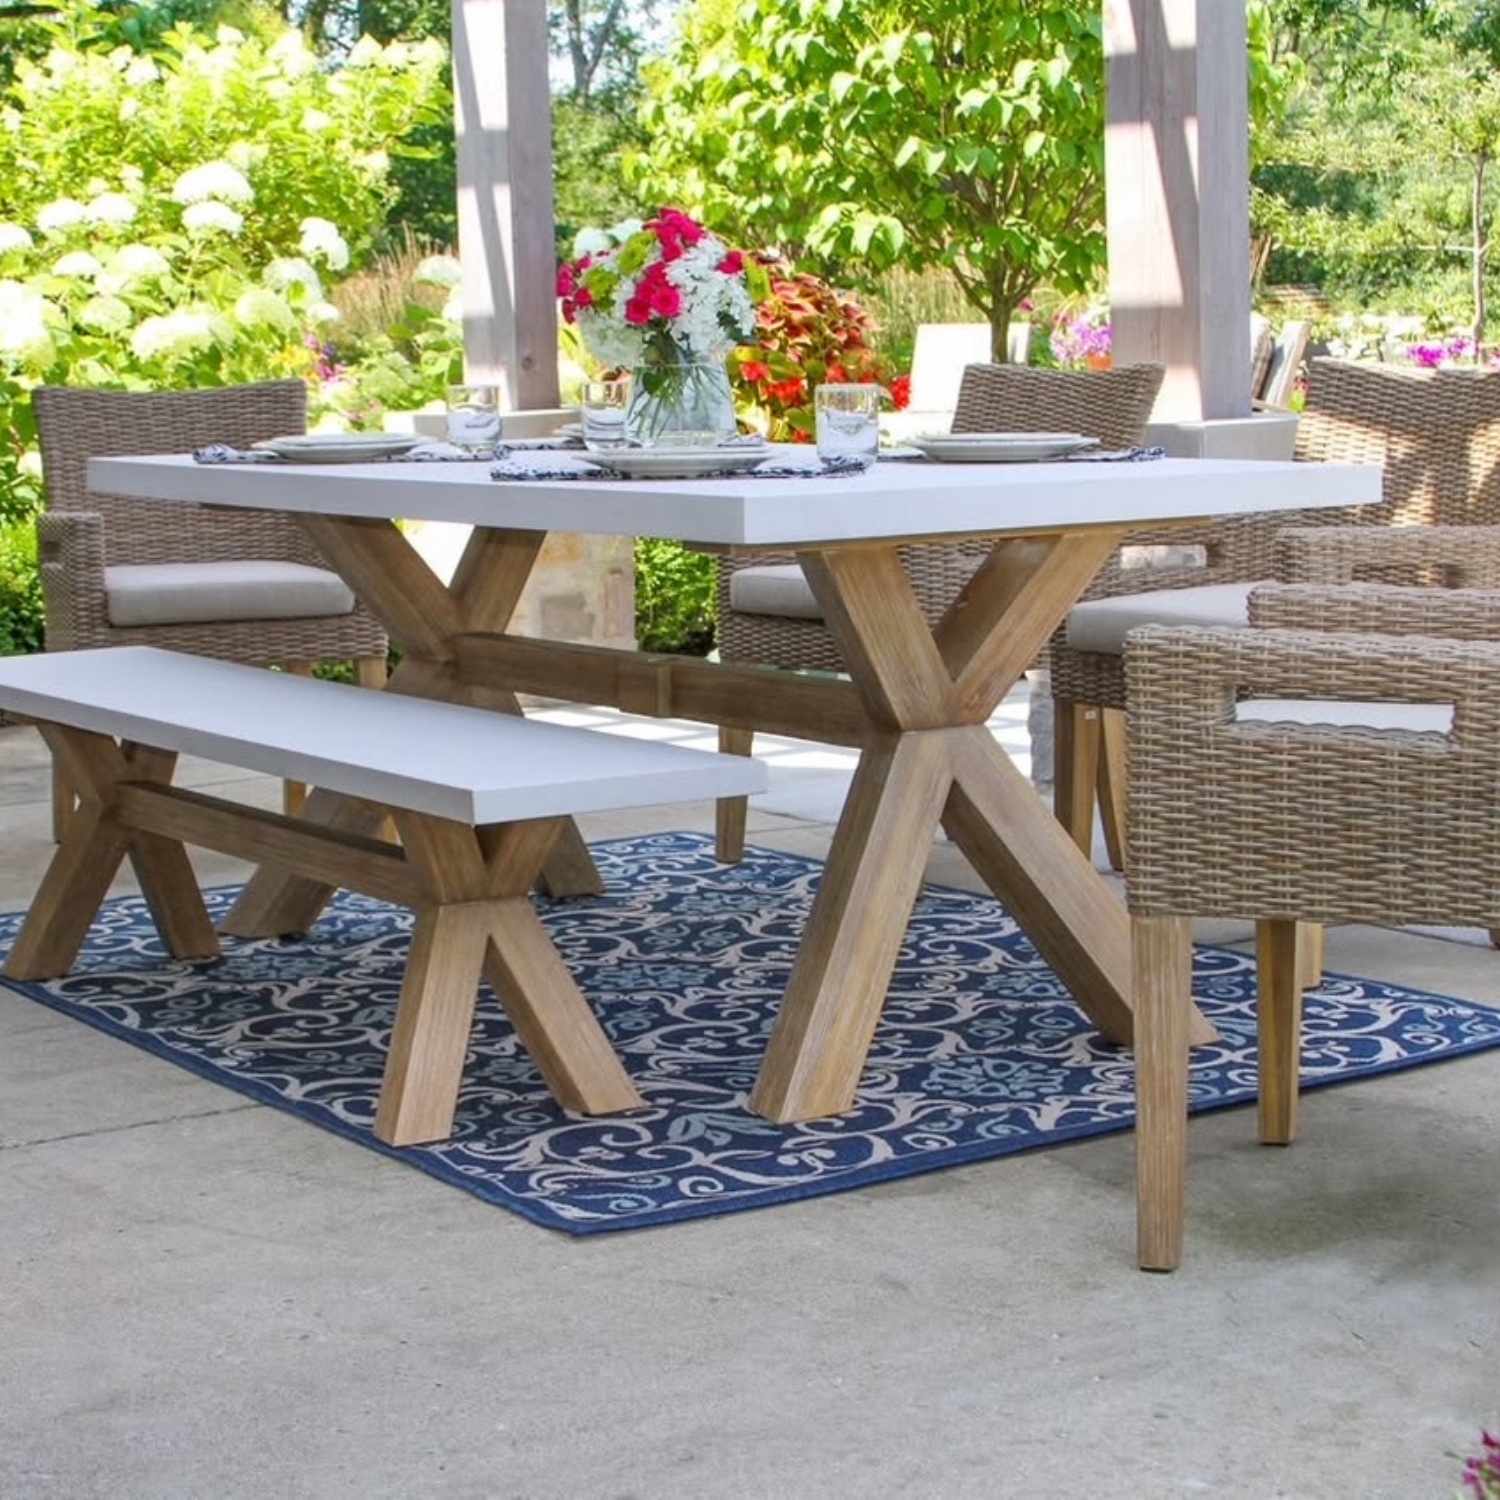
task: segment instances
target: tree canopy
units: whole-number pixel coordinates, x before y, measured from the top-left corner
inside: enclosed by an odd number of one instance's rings
[[[802,262],[839,272],[946,267],[993,330],[996,358],[1005,358],[1005,330],[1013,313],[1042,281],[1068,294],[1087,290],[1103,260],[1103,51],[1099,10],[1053,0],[793,0],[780,6],[695,0],[666,59],[646,70],[649,97],[643,112],[649,145],[631,170],[646,198],[681,203],[743,241],[770,243]]]

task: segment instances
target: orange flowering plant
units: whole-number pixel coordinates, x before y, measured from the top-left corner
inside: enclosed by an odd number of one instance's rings
[[[730,355],[729,366],[739,408],[758,417],[772,441],[810,442],[814,435],[814,389],[820,383],[874,383],[888,386],[899,407],[904,377],[891,380],[870,341],[877,330],[872,318],[851,294],[839,291],[812,273],[796,272],[765,258],[770,290],[757,309],[754,343],[741,346]]]

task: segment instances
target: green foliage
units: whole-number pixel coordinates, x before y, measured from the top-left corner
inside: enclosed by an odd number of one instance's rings
[[[44,611],[37,561],[35,528],[30,519],[0,523],[0,656],[32,653],[42,649]]]
[[[34,439],[26,393],[42,382],[134,389],[210,386],[282,375],[329,376],[328,343],[338,317],[329,291],[380,237],[392,191],[388,176],[389,153],[407,131],[428,120],[448,63],[440,46],[356,46],[339,69],[324,67],[293,30],[264,38],[223,30],[210,39],[186,27],[169,33],[154,55],[88,51],[93,12],[75,4],[51,30],[51,49],[40,62],[21,58],[0,121],[0,514],[28,511],[36,498]],[[413,384],[440,389],[458,331],[422,308],[423,328],[407,331],[408,348],[447,343],[447,350],[403,374],[404,389],[389,392],[405,406]],[[378,415],[380,401],[319,402],[358,419]],[[378,377],[400,338],[386,333],[368,356]]]
[[[776,243],[793,258],[844,279],[852,271],[943,266],[957,281],[971,305],[1002,334],[1014,310],[1044,281],[1066,293],[1086,290],[1103,261],[1103,53],[1099,9],[1046,0],[923,0],[913,3],[798,0],[775,6],[696,0],[667,59],[646,70],[648,148],[629,168],[645,197],[670,197],[744,242]]]
[[[614,103],[556,95],[552,103],[555,210],[559,259],[567,258],[576,234],[587,226],[613,224],[631,217],[645,217],[634,194],[625,186],[620,165],[623,156],[642,147],[646,139],[634,117],[633,107],[622,113]]]
[[[712,646],[716,612],[716,570],[712,556],[690,550],[673,541],[639,537],[635,549],[636,626],[639,648],[644,650],[704,655]]]
[[[1300,48],[1306,66],[1296,76],[1277,130],[1257,132],[1251,213],[1258,234],[1272,248],[1264,279],[1318,284],[1340,306],[1351,309],[1421,312],[1437,331],[1465,323],[1481,334],[1484,318],[1483,267],[1495,201],[1490,165],[1500,138],[1500,96],[1479,32],[1459,24],[1461,8],[1387,0],[1361,7],[1328,4],[1325,0],[1281,0],[1274,9],[1278,49]]]

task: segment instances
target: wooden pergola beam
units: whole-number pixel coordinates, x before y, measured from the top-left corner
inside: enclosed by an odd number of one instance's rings
[[[1160,360],[1168,371],[1155,413],[1159,420],[1217,419],[1249,416],[1251,375],[1247,43],[1245,0],[1104,0],[1107,85],[1106,181],[1109,282],[1113,351],[1116,361]]]
[[[548,36],[545,0],[452,0],[452,44],[458,188],[458,238],[462,277],[466,380],[499,385],[506,410],[552,408],[558,404],[556,269]]]

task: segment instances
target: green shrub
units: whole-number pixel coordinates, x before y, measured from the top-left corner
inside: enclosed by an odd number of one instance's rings
[[[187,27],[167,33],[150,55],[91,49],[80,18],[90,7],[63,5],[52,48],[42,62],[18,61],[0,132],[0,427],[12,450],[25,443],[23,408],[29,387],[45,382],[134,390],[210,386],[283,375],[324,376],[325,352],[339,320],[331,292],[382,238],[393,192],[389,155],[445,98],[446,53],[438,42],[383,47],[361,40],[335,68],[324,65],[292,28],[264,39],[223,28],[210,38]],[[315,385],[314,416],[332,408],[378,418],[373,399],[321,402]],[[406,384],[388,377],[384,384],[406,396]]]
[[[0,524],[0,656],[40,652],[44,643],[42,594],[37,567],[37,550],[34,524],[29,520]]]
[[[640,650],[704,655],[712,648],[716,613],[716,572],[714,559],[672,541],[638,538],[635,551],[636,627]]]

